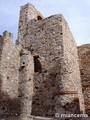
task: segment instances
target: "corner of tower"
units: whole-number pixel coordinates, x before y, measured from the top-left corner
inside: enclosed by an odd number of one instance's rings
[[[28,3],[20,7],[20,11],[22,14],[26,14],[28,20],[34,19],[39,20],[44,18],[42,14],[30,3]]]
[[[28,29],[28,25],[30,21],[35,20],[35,21],[38,20],[42,20],[44,17],[43,16],[32,4],[28,3],[26,4],[22,6],[21,5],[20,12],[19,22],[18,31],[18,38],[17,42],[18,44],[21,43],[22,45],[23,41],[24,39],[25,41],[25,34],[27,33]]]

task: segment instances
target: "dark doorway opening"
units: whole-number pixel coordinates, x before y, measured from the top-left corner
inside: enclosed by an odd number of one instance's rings
[[[42,72],[42,66],[39,59],[39,56],[34,56],[34,72]]]

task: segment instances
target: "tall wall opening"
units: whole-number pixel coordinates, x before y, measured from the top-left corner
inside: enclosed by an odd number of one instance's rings
[[[42,66],[40,60],[39,61],[39,56],[34,56],[34,72],[42,72]]]

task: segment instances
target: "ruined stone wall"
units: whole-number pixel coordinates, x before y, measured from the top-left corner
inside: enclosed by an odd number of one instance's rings
[[[4,37],[0,36],[0,60],[1,58],[2,50],[3,42],[3,38]]]
[[[64,58],[62,62],[63,62],[63,64],[62,68],[65,68],[61,71],[63,71],[63,77],[64,77],[63,79],[66,86],[66,88],[64,87],[66,90],[66,94],[68,91],[69,95],[70,93],[72,94],[68,96],[76,97],[73,99],[75,99],[79,98],[79,102],[80,110],[81,112],[85,112],[84,107],[84,101],[82,91],[81,80],[80,76],[79,63],[77,48],[77,46],[73,37],[72,33],[71,33],[69,28],[68,25],[68,24],[64,18],[63,17],[62,25],[63,23],[62,27],[63,25],[63,34],[62,32],[63,36],[63,56]]]
[[[57,16],[52,16],[43,20],[34,22],[32,21],[30,22],[29,27],[29,28],[33,28],[29,30],[30,32],[30,36],[27,40],[29,49],[34,57],[34,64],[36,61],[35,67],[36,69],[39,65],[40,66],[37,70],[35,69],[34,81],[35,89],[35,95],[33,99],[33,107],[32,114],[44,116],[54,116],[55,114],[55,109],[54,111],[55,103],[54,96],[56,93],[54,92],[56,88],[55,78],[58,73],[60,57],[62,52],[62,39],[61,34],[57,34],[60,32],[58,31],[62,31],[61,27],[60,18],[61,20],[61,15],[55,15]]]
[[[3,35],[3,46],[2,46],[3,48],[1,58],[1,71],[3,79],[2,87],[3,93],[4,91],[4,90],[9,94],[11,98],[14,98],[16,96],[17,98],[18,92],[18,87],[17,89],[18,85],[19,74],[18,72],[20,63],[19,50],[17,46],[16,47],[12,41],[12,36],[8,36],[6,35],[11,33],[7,33]],[[15,85],[16,84],[14,87],[14,81],[15,83],[16,81]],[[8,86],[9,86],[9,88],[5,88]],[[11,87],[11,91],[10,89]]]
[[[78,62],[77,49],[76,44],[74,40],[66,22],[62,16],[63,15],[57,15],[46,18],[42,20],[41,19],[37,20],[35,16],[37,11],[34,9],[36,11],[33,15],[30,11],[30,15],[26,17],[21,15],[20,20],[22,20],[26,30],[24,33],[26,34],[21,33],[21,36],[18,38],[22,37],[24,39],[22,40],[21,41],[22,47],[26,48],[30,51],[34,58],[34,70],[35,74],[34,75],[34,79],[35,95],[33,99],[33,105],[32,114],[36,115],[47,116],[53,116],[58,109],[58,107],[63,106],[64,107],[67,102],[68,101],[70,104],[70,100],[71,98],[71,102],[76,102],[77,106],[77,107],[74,111],[74,112],[78,110],[79,112],[84,110],[83,102],[82,89],[78,89],[81,87],[80,79],[80,75]],[[23,6],[21,12],[24,16],[28,10],[28,13],[30,9],[27,10],[27,5],[25,9]],[[28,20],[28,24],[26,27],[25,22],[24,19]],[[58,111],[60,111],[65,111],[65,109],[61,108],[62,109]],[[18,28],[22,27],[21,23]],[[32,14],[34,17],[34,19],[32,19]],[[60,103],[56,102],[60,100]],[[61,101],[62,98],[64,102]],[[20,33],[20,29],[19,28],[19,33]],[[65,100],[66,98],[69,100]],[[25,29],[21,30],[22,31]],[[79,107],[80,104],[80,109]]]
[[[19,51],[17,47],[17,46],[14,45],[12,41],[12,34],[6,31],[6,32],[3,33],[3,37],[2,42],[3,42],[1,58],[0,63],[0,119],[3,118],[10,116],[18,116],[16,115],[20,114],[20,102],[18,98],[18,89],[19,75],[19,71],[18,73],[20,62]]]
[[[82,86],[81,85],[80,73],[79,68],[77,50],[76,44],[72,35],[70,31],[67,23],[62,15],[56,15],[43,19],[42,15],[30,4],[26,4],[26,5],[21,7],[19,24],[17,45],[12,44],[12,39],[13,35],[6,31],[3,34],[3,36],[0,36],[0,53],[1,57],[0,62],[0,117],[1,120],[44,120],[48,120],[53,118],[55,119],[55,113],[60,113],[58,114],[66,113],[66,114],[70,113],[74,114],[84,112],[84,102],[82,92],[82,88],[83,85],[83,90],[86,108],[86,112],[88,113],[90,112],[89,105],[86,105],[90,102],[89,99],[89,93],[86,91],[89,91],[89,85],[85,82],[88,82],[90,77],[89,74],[89,55],[86,55],[90,52],[87,48],[85,54],[80,47],[79,50],[79,57],[81,74],[82,82]],[[42,117],[34,117],[36,116],[44,116]],[[46,116],[50,117],[52,118],[46,118]],[[31,116],[31,114],[34,115],[35,116]],[[61,118],[56,118],[58,120]],[[85,62],[83,59],[84,56]]]
[[[2,49],[0,65],[0,101],[0,120],[2,119],[7,120],[24,120],[28,119],[31,120],[29,117],[31,113],[32,107],[32,98],[34,93],[33,90],[33,82],[34,64],[32,55],[29,53],[31,52],[24,49],[23,50],[20,46],[14,45],[14,44],[12,40],[13,36],[12,33],[5,31],[3,34],[2,38],[0,40],[0,44]]]
[[[33,105],[32,114],[36,115],[47,116],[54,116],[56,111],[58,112],[62,111],[64,112],[66,110],[63,108],[67,102],[65,102],[66,97],[68,97],[68,102],[70,103],[70,99],[78,104],[77,108],[72,112],[74,112],[78,110],[80,113],[79,104],[78,91],[76,87],[77,84],[79,88],[78,82],[80,85],[80,79],[79,68],[77,60],[77,50],[76,45],[73,39],[71,33],[67,30],[69,30],[64,19],[63,19],[62,15],[56,15],[45,19],[37,21],[35,20],[31,20],[28,24],[26,35],[24,37],[24,41],[26,42],[22,42],[23,46],[29,50],[33,56],[34,58],[34,73],[35,71],[34,79],[35,95],[33,98]],[[72,47],[73,45],[73,49],[70,47],[68,48],[69,45],[69,41]],[[70,63],[74,63],[72,67],[70,64]],[[75,82],[76,78],[79,81]],[[62,97],[63,95],[61,94],[65,94],[64,97]],[[64,102],[61,101],[62,98]],[[79,90],[81,94],[82,95],[81,91]],[[70,54],[70,55],[67,54],[71,53]],[[60,103],[57,102],[60,101]],[[75,73],[74,71],[75,68]],[[73,75],[73,80],[72,78]],[[71,104],[75,104],[73,103],[72,103]],[[68,112],[68,107],[67,110]],[[68,39],[67,37],[68,35]],[[67,60],[68,58],[68,62]],[[76,75],[77,73],[77,77]],[[72,90],[73,88],[73,92]],[[56,106],[55,104],[56,102]],[[58,110],[59,107],[59,111]]]
[[[31,52],[34,57],[37,56],[38,56],[38,60],[40,60],[42,68],[42,72],[46,71],[48,71],[46,70],[51,71],[53,67],[57,64],[58,60],[60,57],[62,50],[62,35],[58,33],[63,31],[62,30],[62,29],[60,21],[61,19],[61,15],[54,15],[56,16],[52,16],[48,18],[38,21],[30,21],[29,26],[29,30],[28,28],[29,33],[30,33],[28,38],[27,41],[27,45],[26,45]]]
[[[32,106],[32,98],[34,94],[33,87],[33,83],[34,69],[34,65],[33,58],[30,53],[29,51],[23,49],[22,51],[21,49],[20,56],[20,61],[19,76],[20,80],[19,85],[19,97],[21,100],[21,111],[22,109],[21,114],[21,118],[22,120],[26,120],[31,114]]]
[[[28,35],[28,31],[27,26],[28,28],[28,22],[31,20],[36,19],[34,20],[40,19],[44,18],[43,17],[40,12],[36,10],[34,6],[31,4],[27,3],[26,5],[22,6],[21,5],[20,12],[19,25],[18,33],[18,37],[17,44],[25,46],[25,42],[28,40],[24,38],[27,38],[24,36]]]
[[[79,61],[80,69],[81,77],[82,85],[83,95],[84,93],[85,107],[86,112],[90,117],[90,44],[86,44],[86,45],[79,46],[78,49]]]

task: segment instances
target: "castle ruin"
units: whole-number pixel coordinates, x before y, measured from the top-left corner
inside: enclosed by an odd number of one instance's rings
[[[54,117],[57,112],[59,115],[64,114],[88,114],[90,117],[90,44],[80,46],[77,48],[75,41],[66,21],[61,14],[53,15],[47,18],[44,18],[41,13],[36,10],[34,6],[29,3],[21,7],[20,12],[19,24],[18,31],[18,37],[15,45],[13,42],[13,34],[7,31],[4,32],[2,36],[0,36],[0,94],[0,120],[65,120],[67,118]],[[83,118],[81,118],[72,118],[72,120],[87,120]]]

